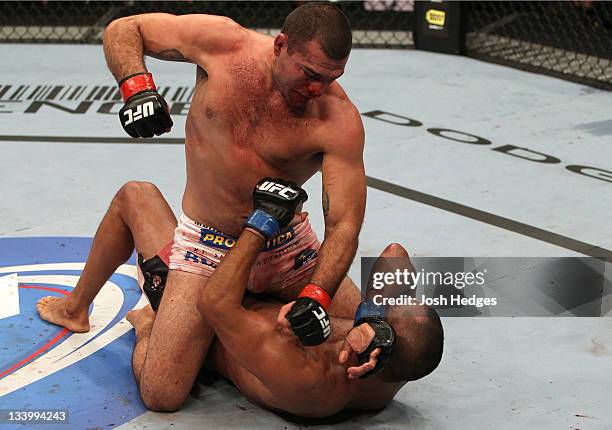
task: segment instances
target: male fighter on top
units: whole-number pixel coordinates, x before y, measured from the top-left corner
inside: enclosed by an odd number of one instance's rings
[[[248,219],[245,230],[200,292],[198,300],[198,309],[217,335],[207,355],[206,365],[233,382],[246,397],[266,408],[307,417],[319,417],[331,415],[343,409],[369,410],[384,407],[407,381],[419,379],[435,369],[441,358],[443,346],[443,330],[435,310],[421,306],[377,306],[371,301],[374,290],[370,288],[364,301],[356,308],[355,319],[331,317],[333,333],[327,343],[314,347],[305,347],[293,336],[288,336],[276,329],[276,316],[282,304],[262,299],[261,295],[244,295],[252,267],[266,241],[290,222],[305,195],[297,186],[275,179],[279,187],[262,186],[271,180],[262,181],[253,193],[255,216]],[[121,225],[120,219],[132,220],[139,209],[150,214],[132,225],[126,245],[133,239],[140,254],[152,254],[157,241],[172,234],[175,224],[170,208],[154,185],[143,183],[129,183],[119,192],[105,220],[104,228],[108,234],[112,224]],[[142,369],[147,345],[151,336],[156,315],[150,305],[142,309],[129,312],[127,318],[134,326],[137,338],[133,356],[133,364],[135,375]],[[407,253],[400,245],[391,244],[382,254],[372,271],[414,270]],[[383,292],[385,296],[397,295],[387,285]],[[101,252],[106,245],[97,241],[97,250]],[[166,386],[169,392],[173,392],[173,386]],[[149,296],[154,304],[156,298]]]
[[[439,318],[433,309],[423,306],[378,306],[371,300],[363,301],[356,310],[355,320],[332,317],[333,334],[327,342],[316,347],[303,347],[294,336],[287,336],[276,329],[276,317],[280,304],[262,300],[254,296],[244,297],[252,267],[266,241],[290,222],[305,193],[294,185],[275,179],[283,188],[272,189],[263,187],[265,180],[260,182],[253,192],[254,208],[258,216],[249,218],[241,235],[200,292],[198,308],[217,336],[207,356],[207,365],[234,383],[248,399],[266,408],[306,417],[325,417],[345,409],[369,410],[384,407],[407,381],[421,378],[436,368],[442,356],[443,332]],[[128,320],[134,325],[138,343],[146,342],[154,322],[155,312],[149,307],[128,313]],[[400,245],[392,244],[384,251],[373,270],[383,271],[391,257],[393,268],[414,270],[407,253]],[[385,296],[394,295],[385,289]]]
[[[195,90],[186,123],[187,182],[182,205],[183,212],[172,245],[170,268],[165,291],[146,350],[142,371],[137,374],[145,403],[153,410],[176,410],[188,394],[214,334],[196,308],[196,299],[216,266],[233,243],[252,208],[251,191],[259,178],[281,176],[301,185],[317,171],[322,170],[325,237],[321,245],[306,219],[269,242],[253,267],[248,287],[253,293],[269,289],[288,302],[300,294],[304,299],[283,308],[294,329],[308,321],[329,318],[321,309],[333,296],[337,314],[348,315],[359,301],[357,289],[345,275],[354,256],[365,207],[365,177],[362,156],[365,135],[359,113],[335,80],[343,74],[351,46],[351,30],[345,16],[331,4],[307,4],[296,9],[287,17],[281,34],[273,38],[247,30],[224,16],[148,14],[119,19],[111,23],[104,33],[104,49],[109,68],[120,84],[126,103],[120,114],[123,127],[131,136],[150,136],[168,131],[172,124],[162,97],[157,93],[151,75],[146,72],[142,54],[170,60],[188,61],[197,65]],[[112,271],[130,256],[124,240],[129,231],[125,218],[115,228],[102,221],[85,270],[74,292],[66,300],[46,299],[38,306],[42,318],[75,331],[89,331],[87,308]],[[313,330],[299,331],[302,343],[311,345],[323,342],[330,332],[317,324],[306,325]],[[108,254],[101,253],[102,244],[114,245],[119,252]],[[128,221],[135,225],[144,211]],[[153,259],[155,253],[143,257]]]

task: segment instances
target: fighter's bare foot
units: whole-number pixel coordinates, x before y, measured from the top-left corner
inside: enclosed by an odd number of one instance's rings
[[[37,304],[36,308],[41,318],[42,319],[49,322],[63,327],[75,333],[82,333],[90,331],[90,326],[87,311],[72,313],[68,312],[66,304],[66,298],[49,296],[40,299]]]
[[[129,311],[126,315],[126,319],[135,329],[137,336],[140,331],[146,327],[151,327],[154,321],[156,314],[152,309],[151,305],[147,305],[141,309],[133,310]]]

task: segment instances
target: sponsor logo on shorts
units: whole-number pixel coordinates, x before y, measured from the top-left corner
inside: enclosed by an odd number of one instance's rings
[[[217,263],[213,262],[202,256],[200,256],[190,251],[186,251],[184,255],[184,260],[196,263],[199,263],[210,267],[215,268],[217,267]]]
[[[316,258],[317,254],[316,250],[310,248],[302,251],[295,257],[295,262],[294,269],[296,270],[302,267],[310,261]]]
[[[206,227],[200,228],[200,237],[199,242],[204,245],[214,248],[221,249],[227,251],[233,247],[236,242],[236,238],[225,234],[219,231]],[[264,250],[272,250],[280,247],[292,241],[296,236],[293,228],[292,227],[287,230],[278,234],[267,241]]]
[[[290,252],[300,245],[300,240],[297,241],[288,245],[284,248],[276,252],[271,255],[266,255],[260,259],[256,261],[256,266],[260,266],[265,265],[273,261],[277,260],[286,254]]]
[[[264,249],[265,250],[272,250],[280,247],[292,241],[296,236],[293,228],[291,227],[286,232],[282,232],[268,240]]]
[[[199,242],[204,245],[215,248],[219,249],[228,250],[234,246],[236,242],[236,238],[222,233],[216,230],[204,227],[200,231],[200,237]]]

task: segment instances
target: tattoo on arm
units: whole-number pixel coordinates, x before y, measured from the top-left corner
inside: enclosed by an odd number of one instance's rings
[[[330,201],[329,196],[326,189],[324,185],[323,184],[322,199],[322,205],[324,217],[326,217],[329,212],[330,206]]]
[[[146,54],[152,57],[163,60],[172,61],[178,61],[183,62],[187,60],[179,50],[174,48],[170,49],[163,50],[159,52],[152,52],[148,51]]]

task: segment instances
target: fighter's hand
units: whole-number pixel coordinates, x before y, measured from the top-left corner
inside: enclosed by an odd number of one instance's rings
[[[135,138],[142,137],[151,137],[154,135],[160,135],[169,131],[174,124],[169,114],[167,104],[163,97],[158,93],[150,73],[143,73],[125,78],[121,81],[120,86],[121,91],[125,104],[118,114],[123,128],[130,136]]]
[[[277,318],[276,324],[276,328],[283,334],[288,335],[292,335],[291,326],[289,322],[286,318],[287,313],[289,312],[296,301],[292,301],[282,306],[279,311]]]
[[[330,320],[323,305],[312,297],[300,296],[293,304],[285,316],[290,325],[292,331],[299,339],[302,344],[306,346],[314,346],[319,345],[325,341],[329,336],[331,332]]]
[[[351,360],[356,360],[359,354],[366,350],[374,338],[375,332],[373,328],[368,324],[360,324],[350,330],[345,338],[338,357],[338,363],[344,364]],[[359,366],[352,366],[347,369],[347,375],[349,379],[356,379],[364,375],[375,368],[377,362],[377,358],[381,350],[380,348],[377,348],[370,353],[369,361]]]
[[[308,283],[300,293],[296,301],[285,306],[281,311],[285,313],[284,317],[288,322],[291,329],[303,345],[308,346],[314,346],[322,344],[331,335],[331,326],[329,317],[326,312],[331,303],[331,299],[328,293],[321,287],[313,283]]]
[[[308,197],[305,191],[293,182],[284,180],[280,178],[271,178],[267,177],[260,180],[256,185],[253,191],[253,204],[254,210],[245,223],[245,226],[255,230],[261,234],[267,239],[279,233],[280,230],[287,227],[292,221],[300,204],[306,201]]]

